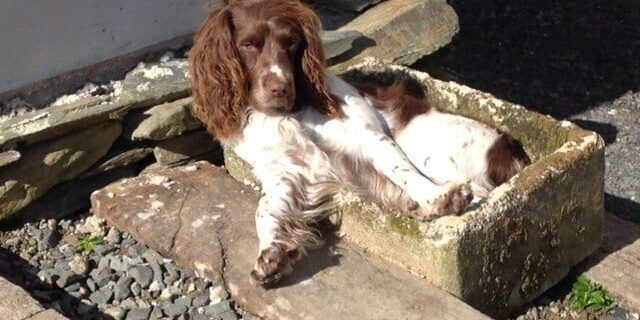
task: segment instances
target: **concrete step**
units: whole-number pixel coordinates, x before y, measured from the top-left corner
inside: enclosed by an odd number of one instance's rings
[[[231,178],[224,169],[202,162],[192,165],[161,171],[116,183],[94,193],[91,198],[93,212],[120,230],[131,233],[137,240],[158,251],[183,266],[193,268],[201,275],[222,281],[241,308],[254,314],[272,319],[489,319],[484,315],[452,296],[401,268],[386,262],[348,241],[340,241],[315,251],[297,265],[295,272],[276,288],[266,290],[250,283],[249,276],[257,252],[257,238],[254,225],[254,215],[259,195],[255,191]]]
[[[593,281],[600,284],[614,296],[618,304],[633,312],[640,313],[640,226],[631,222],[620,219],[613,214],[607,213],[605,217],[604,239],[602,247],[584,264],[588,266],[585,275]]]

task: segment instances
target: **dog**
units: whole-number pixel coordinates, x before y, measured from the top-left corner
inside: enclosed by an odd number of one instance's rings
[[[366,77],[350,84],[326,71],[324,54],[319,33],[321,26],[319,18],[309,7],[297,0],[237,0],[222,2],[213,9],[195,37],[189,57],[195,115],[201,119],[213,136],[252,166],[254,175],[262,184],[262,194],[256,213],[256,227],[259,240],[258,256],[250,275],[255,282],[264,286],[272,285],[293,270],[293,265],[310,249],[322,244],[322,236],[316,226],[328,217],[332,195],[348,187],[387,206],[401,210],[421,219],[429,220],[445,215],[461,214],[474,196],[481,197],[520,171],[529,161],[520,144],[508,135],[481,123],[462,117],[437,111],[425,103],[424,95],[407,74],[391,75],[382,80]]]

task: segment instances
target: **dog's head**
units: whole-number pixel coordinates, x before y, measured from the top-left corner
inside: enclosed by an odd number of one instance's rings
[[[296,0],[236,0],[223,2],[213,10],[195,37],[194,44],[189,54],[190,67],[194,100],[194,110],[197,116],[206,123],[210,131],[219,138],[228,138],[238,131],[247,106],[268,113],[290,112],[301,103],[310,104],[324,114],[334,118],[342,115],[336,100],[330,93],[325,80],[325,61],[319,33],[320,23],[318,16],[309,8]]]

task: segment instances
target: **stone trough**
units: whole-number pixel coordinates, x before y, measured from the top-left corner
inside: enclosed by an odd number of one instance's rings
[[[470,211],[458,217],[444,217],[428,223],[422,223],[347,194],[337,197],[338,211],[342,218],[342,230],[348,239],[381,256],[400,265],[491,316],[503,317],[530,301],[565,277],[571,267],[577,264],[598,248],[602,240],[604,208],[603,204],[604,142],[596,133],[584,130],[567,121],[559,121],[462,85],[437,80],[424,73],[397,66],[386,66],[375,60],[368,60],[343,76],[349,77],[359,72],[398,71],[408,72],[427,88],[429,104],[441,110],[466,116],[487,123],[511,134],[522,142],[533,163],[506,183],[493,190],[487,199]],[[232,176],[241,181],[253,180],[248,166],[230,152],[225,153],[225,166]]]

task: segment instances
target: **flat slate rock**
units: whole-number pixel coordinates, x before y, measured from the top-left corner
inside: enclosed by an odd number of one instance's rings
[[[78,176],[105,155],[121,132],[121,123],[113,121],[108,121],[89,128],[75,132],[59,139],[48,142],[43,142],[27,147],[22,152],[22,156],[20,160],[7,166],[0,168],[0,215],[1,220],[14,214],[45,193],[58,183],[70,180]]]
[[[215,280],[222,280],[234,299],[244,310],[269,319],[395,319],[399,317],[406,319],[489,319],[452,296],[414,276],[403,269],[388,263],[345,241],[314,251],[296,267],[296,271],[275,289],[265,290],[250,283],[249,272],[256,257],[257,240],[254,224],[254,214],[258,199],[256,192],[231,178],[224,169],[202,162],[162,171],[116,183],[94,193],[91,198],[93,212],[107,220],[110,225],[130,233],[139,241],[173,259],[181,266],[195,269],[200,274]]]
[[[361,32],[353,31],[322,31],[321,34],[325,56],[326,59],[331,59],[339,56],[347,52],[352,49],[352,45],[354,41],[362,36]]]
[[[364,57],[371,56],[388,63],[410,65],[422,57],[435,51],[450,42],[459,29],[458,18],[453,8],[444,0],[396,0],[381,2],[340,28],[339,31],[357,31],[363,34],[366,41],[357,41],[353,48],[360,53],[350,59],[332,66],[331,70],[342,71],[349,67],[362,61]]]
[[[19,320],[27,318],[44,310],[44,308],[23,289],[17,286],[0,276],[0,315],[3,315],[3,319],[10,320]]]
[[[155,157],[158,162],[164,165],[169,165],[181,162],[206,153],[217,150],[221,151],[220,144],[207,132],[203,130],[187,133],[161,142],[154,148],[153,152]]]
[[[334,6],[339,9],[358,12],[381,1],[382,0],[323,0],[324,5]]]
[[[162,254],[175,260],[178,264],[195,269],[202,275],[206,276],[215,282],[221,282],[222,258],[222,248],[216,238],[218,225],[214,222],[222,215],[223,211],[219,206],[222,202],[216,200],[227,192],[223,186],[217,183],[215,176],[221,169],[201,164],[187,166],[150,173],[136,178],[124,179],[91,194],[92,212],[106,219],[109,224],[123,231],[129,232],[135,239]],[[204,236],[192,237],[198,232]]]
[[[147,140],[162,141],[179,135],[185,132],[197,129],[202,127],[202,123],[192,115],[191,110],[192,98],[189,97],[158,105],[143,112],[140,120],[131,134],[131,140]]]
[[[53,309],[48,309],[24,320],[68,320],[68,318],[62,315],[55,310]]]
[[[10,150],[5,152],[0,153],[0,167],[6,166],[19,160],[21,156],[20,152],[14,150]]]
[[[189,93],[190,83],[188,75],[188,65],[185,59],[179,59],[150,65],[141,65],[128,73],[123,81],[123,89],[119,96],[112,101],[105,101],[103,97],[92,97],[61,105],[44,108],[12,118],[0,124],[0,147],[12,146],[22,141],[27,144],[31,144],[61,136],[75,130],[88,127],[110,119],[121,119],[132,110],[153,106],[161,103],[186,97]]]
[[[589,266],[585,275],[593,281],[601,284],[615,297],[617,302],[624,307],[634,312],[640,312],[640,226],[631,222],[621,219],[608,212],[605,216],[605,224],[603,246],[585,263]]]
[[[120,97],[122,101],[134,104],[133,108],[139,108],[146,107],[181,98],[187,96],[190,86],[190,82],[188,74],[188,65],[186,61],[178,59],[160,63],[147,65],[140,65],[128,73],[123,80],[123,90]]]
[[[30,294],[20,287],[10,282],[4,278],[0,277],[0,313],[1,319],[6,320],[62,320],[67,318],[61,315],[53,309],[45,310]]]

